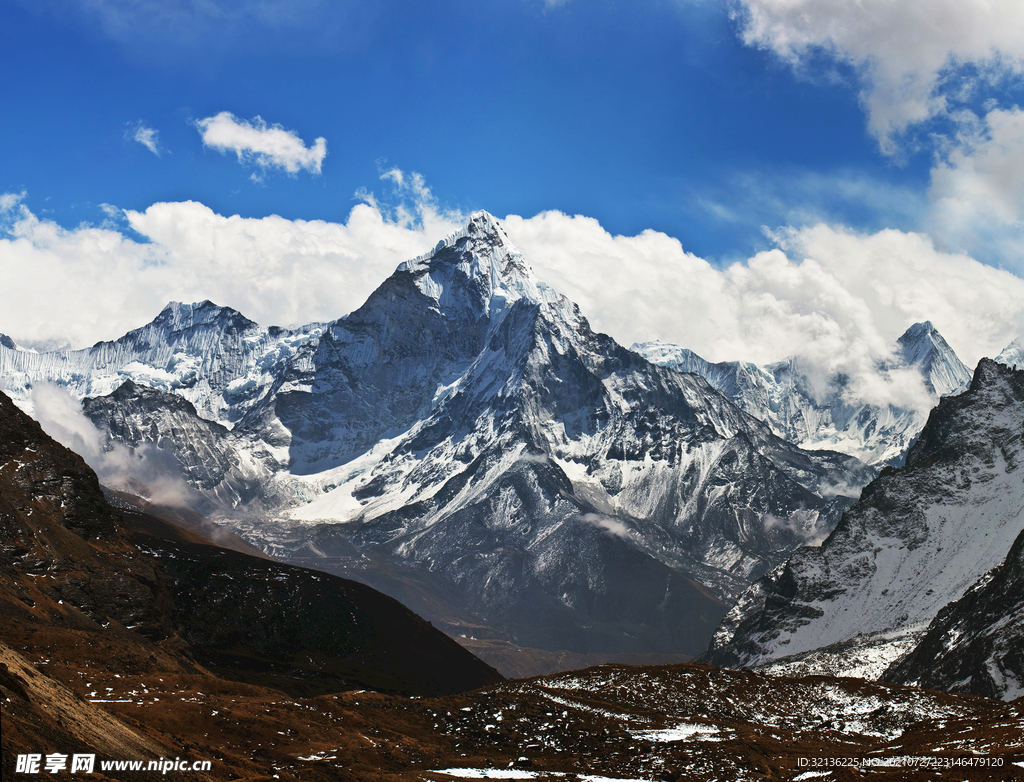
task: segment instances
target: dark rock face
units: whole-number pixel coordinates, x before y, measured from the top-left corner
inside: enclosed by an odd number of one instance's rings
[[[754,585],[724,620],[705,659],[714,663],[731,666],[756,665],[880,633],[893,643],[922,634],[946,603],[959,599],[986,572],[1001,562],[1024,526],[1024,373],[985,359],[979,365],[967,393],[943,399],[932,412],[919,440],[910,450],[905,468],[883,470],[820,547],[798,549],[789,562]],[[878,648],[881,672],[887,663],[883,644]]]
[[[3,543],[0,554],[6,589],[24,607],[33,605],[38,592],[74,607],[73,613],[61,619],[98,628],[112,619],[153,640],[164,640],[175,633],[175,617],[168,580],[156,563],[132,547],[120,514],[107,504],[96,477],[79,456],[53,442],[34,421],[17,409],[6,395],[0,393],[0,533]]]
[[[198,535],[144,514],[116,510],[106,502],[95,475],[78,456],[52,441],[37,425],[0,393],[0,592],[7,622],[3,640],[36,643],[44,636],[59,646],[72,633],[85,633],[97,647],[116,638],[142,656],[171,653],[177,672],[194,671],[199,660],[228,678],[256,681],[303,695],[362,687],[407,694],[434,695],[463,691],[499,681],[501,676],[397,602],[361,584],[217,547]]]
[[[882,678],[886,681],[913,684],[921,687],[1012,700],[1024,695],[1024,533],[1018,536],[1005,561],[980,579],[964,596],[940,611],[915,649],[888,668]]]

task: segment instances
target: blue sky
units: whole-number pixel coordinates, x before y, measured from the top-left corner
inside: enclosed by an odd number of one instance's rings
[[[580,303],[595,323],[624,343],[646,337],[682,342],[713,358],[771,359],[803,350],[823,354],[850,348],[826,336],[841,331],[873,362],[913,320],[931,318],[971,361],[1024,332],[1024,260],[1024,6],[1017,0],[679,0],[494,0],[479,2],[150,0],[0,0],[0,69],[4,83],[0,147],[0,305],[0,330],[35,346],[110,338],[149,319],[169,298],[215,298],[267,323],[334,318],[355,307],[401,257],[425,249],[477,208],[508,219],[511,234],[543,276]]]
[[[552,7],[533,1],[350,4],[352,11],[310,6],[310,16],[287,27],[248,19],[222,37],[214,22],[161,30],[112,31],[113,21],[60,2],[44,7],[5,0],[0,46],[6,85],[2,183],[8,192],[27,191],[26,204],[68,226],[99,218],[99,203],[140,210],[157,201],[197,199],[220,213],[330,220],[345,217],[359,188],[379,191],[379,166],[421,172],[441,203],[464,210],[485,208],[496,214],[533,214],[548,209],[595,217],[613,233],[633,234],[648,228],[665,231],[705,258],[726,258],[767,245],[759,226],[784,224],[789,209],[810,208],[858,227],[909,227],[910,214],[884,215],[870,203],[802,191],[800,182],[812,175],[857,177],[919,192],[927,185],[930,155],[914,153],[902,167],[881,155],[866,130],[852,74],[839,67],[801,78],[770,52],[742,44],[727,6],[716,3],[610,3],[581,0]],[[273,174],[256,184],[234,158],[204,147],[193,122],[223,111],[280,125],[309,142],[325,136],[328,150],[320,176]],[[125,135],[138,121],[158,133],[160,158]],[[726,219],[708,203],[744,206],[742,220]],[[754,181],[786,205],[758,202]]]

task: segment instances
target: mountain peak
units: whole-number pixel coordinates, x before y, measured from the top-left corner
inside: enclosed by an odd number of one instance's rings
[[[929,320],[912,325],[898,340],[898,354],[905,365],[919,368],[925,378],[926,384],[940,397],[962,392],[970,383],[971,373]]]
[[[558,301],[558,294],[536,278],[532,269],[510,239],[499,221],[492,214],[481,210],[471,214],[466,226],[440,241],[432,251],[399,265],[397,272],[412,272],[420,290],[441,304],[449,299],[453,290],[469,285],[476,288],[488,315],[494,315],[521,298],[537,303]]]
[[[1019,365],[1024,367],[1024,337],[1019,337],[1014,340],[996,357],[995,361],[1009,366],[1016,367]]]
[[[235,325],[240,327],[255,326],[256,324],[248,319],[239,312],[230,307],[218,305],[207,299],[200,302],[188,303],[172,301],[167,304],[152,323],[161,326],[169,326],[175,330],[212,324]]]

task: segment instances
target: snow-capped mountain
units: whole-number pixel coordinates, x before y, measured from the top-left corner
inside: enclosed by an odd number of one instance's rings
[[[960,599],[982,576],[1002,562],[1024,526],[1024,373],[984,358],[978,367],[967,393],[943,399],[932,412],[904,467],[887,469],[871,483],[820,547],[803,547],[785,564],[754,584],[730,612],[717,631],[706,660],[730,666],[761,666],[781,658],[814,654],[816,666],[835,674],[864,669],[864,657],[871,657],[875,677],[916,644],[930,623],[949,602]]]
[[[741,361],[711,363],[685,348],[657,341],[633,344],[632,349],[654,363],[684,372],[699,374],[748,413],[765,422],[781,437],[809,449],[829,449],[856,456],[866,462],[879,466],[900,464],[927,417],[927,410],[872,406],[846,397],[846,379],[836,376],[824,393],[811,379],[798,360],[791,359],[763,366]],[[896,366],[914,368],[920,372],[926,388],[933,400],[963,391],[970,382],[971,373],[930,322],[914,324],[899,338],[896,348]]]
[[[1016,339],[1007,346],[994,360],[998,362],[1016,368],[1024,368],[1024,337]]]
[[[30,356],[0,355],[0,370],[25,404],[31,382],[61,382],[77,395],[104,393],[84,408],[113,444],[157,444],[175,456],[192,488],[274,554],[305,557],[344,553],[363,579],[388,591],[454,595],[486,627],[524,645],[585,651],[701,651],[730,600],[799,545],[825,536],[849,502],[835,488],[862,485],[869,475],[858,460],[828,451],[800,451],[697,377],[657,366],[592,330],[576,306],[539,281],[493,217],[476,212],[467,226],[424,256],[401,265],[358,310],[331,324],[294,330],[263,329],[233,311],[211,305],[171,305],[149,326],[88,350]]]
[[[322,334],[325,324],[312,324],[294,330],[261,327],[234,310],[205,301],[197,304],[170,303],[151,323],[112,342],[101,342],[87,349],[36,353],[0,341],[0,375],[5,381],[5,392],[25,411],[32,413],[31,385],[46,381],[65,387],[76,398],[107,395],[128,380],[160,390],[172,392],[191,402],[205,419],[231,426],[237,422],[305,345]]]

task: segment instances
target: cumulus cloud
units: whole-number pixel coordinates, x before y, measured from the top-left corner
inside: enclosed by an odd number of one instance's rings
[[[894,341],[913,323],[930,319],[968,365],[998,352],[1024,331],[1024,279],[1008,271],[986,266],[966,254],[943,252],[926,235],[892,230],[864,234],[823,224],[774,232],[776,248],[721,269],[684,249],[676,238],[650,230],[635,236],[613,236],[594,218],[547,212],[531,217],[507,216],[504,225],[539,277],[580,305],[593,326],[625,345],[655,339],[680,344],[713,361],[740,359],[764,363],[795,355],[821,384],[837,372],[850,377],[849,392],[880,404],[912,404],[926,397],[919,377],[908,371],[877,372],[878,363],[891,359]],[[381,173],[398,203],[382,203],[369,192],[342,223],[219,215],[199,202],[157,203],[145,210],[124,212],[128,226],[147,240],[138,242],[111,226],[64,229],[31,213],[20,195],[0,196],[6,217],[0,219],[0,330],[25,346],[42,346],[49,340],[68,338],[75,347],[116,337],[151,320],[168,300],[215,302],[236,308],[259,323],[285,325],[335,319],[357,308],[398,264],[428,250],[460,226],[464,216],[440,210],[420,177],[393,169]]]
[[[327,154],[326,139],[322,137],[316,139],[312,146],[307,147],[304,141],[294,131],[286,130],[278,124],[268,126],[260,116],[248,121],[240,119],[225,110],[214,116],[199,120],[195,123],[202,136],[203,144],[224,153],[230,151],[235,152],[240,162],[251,162],[263,168],[278,168],[295,175],[302,169],[314,174],[320,174],[323,160]]]
[[[142,121],[138,121],[129,125],[126,135],[129,138],[141,144],[158,157],[161,155],[161,148],[159,142],[158,133],[155,129],[147,127]]]
[[[856,67],[863,82],[862,101],[868,113],[870,129],[888,152],[894,150],[894,137],[910,127],[946,111],[957,97],[950,88],[969,93],[972,85],[950,77],[968,65],[973,66],[972,84],[995,83],[1007,74],[1024,71],[1024,6],[1017,0],[935,0],[925,3],[914,0],[741,0],[742,36],[746,43],[768,49],[797,66],[804,64],[812,54],[824,51]]]
[[[861,85],[860,98],[868,118],[868,127],[886,154],[906,152],[908,137],[932,150],[936,162],[932,173],[931,206],[921,225],[946,247],[963,249],[994,263],[1024,270],[1024,200],[1021,196],[1021,170],[1024,166],[1024,127],[1019,106],[999,106],[1007,80],[1024,75],[1024,4],[1016,0],[759,0],[737,0],[743,41],[771,51],[804,73],[819,67],[821,54],[852,66]],[[977,106],[984,104],[986,115],[979,118]],[[942,122],[923,126],[938,117]]]
[[[45,432],[58,442],[81,456],[96,473],[101,483],[110,488],[131,492],[159,505],[188,507],[197,499],[183,478],[180,466],[174,457],[153,444],[145,444],[133,451],[117,443],[105,444],[103,435],[83,413],[81,402],[72,398],[66,389],[53,384],[41,383],[32,388],[33,415]]]
[[[42,347],[67,339],[75,348],[116,337],[151,320],[168,301],[212,301],[236,308],[259,323],[283,325],[332,320],[356,309],[399,264],[428,250],[442,237],[461,227],[461,216],[442,211],[432,201],[403,199],[400,217],[366,193],[371,202],[355,205],[344,222],[289,220],[276,216],[253,218],[220,215],[198,202],[155,203],[144,211],[122,212],[129,226],[147,241],[137,241],[111,225],[66,229],[34,214],[21,202],[23,195],[0,195],[0,258],[0,330],[24,345]]]
[[[984,253],[988,257],[1018,271],[1024,271],[1024,111],[1016,108],[1010,110],[992,109],[977,127],[965,131],[949,156],[933,168],[930,195],[934,206],[927,224],[931,233],[950,245]]]

